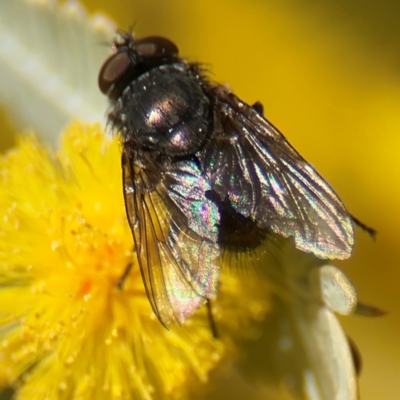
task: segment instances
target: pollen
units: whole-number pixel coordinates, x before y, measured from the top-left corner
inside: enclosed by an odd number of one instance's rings
[[[127,222],[122,189],[121,148],[117,138],[107,138],[98,125],[87,125],[76,122],[64,133],[60,151],[55,153],[44,146],[32,135],[20,137],[16,147],[0,159],[0,333],[0,386],[14,386],[17,399],[117,399],[186,398],[208,380],[209,373],[223,364],[232,354],[232,339],[240,332],[240,328],[256,322],[268,310],[259,283],[239,286],[237,278],[221,275],[221,295],[214,306],[216,319],[227,339],[219,340],[212,337],[206,309],[201,309],[183,326],[163,327],[154,315],[148,301],[135,255],[131,231]],[[118,282],[130,264],[131,268],[122,290],[118,286]],[[224,313],[225,309],[235,310],[235,319]]]

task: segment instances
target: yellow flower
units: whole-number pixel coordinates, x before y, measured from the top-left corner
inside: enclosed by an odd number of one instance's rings
[[[267,291],[264,283],[253,277],[239,279],[224,273],[221,278],[221,288],[218,302],[214,304],[214,315],[225,340],[216,340],[212,336],[206,311],[202,308],[182,327],[173,326],[166,330],[155,317],[147,300],[139,270],[135,262],[131,232],[126,218],[122,192],[119,143],[117,139],[106,138],[98,126],[75,123],[64,135],[60,153],[56,155],[45,149],[33,136],[21,137],[16,148],[1,159],[0,216],[0,384],[15,385],[17,399],[139,399],[185,397],[207,378],[210,371],[234,355],[231,337],[251,334],[252,319],[262,319],[267,309]],[[117,283],[129,263],[134,264],[123,290],[117,289]]]

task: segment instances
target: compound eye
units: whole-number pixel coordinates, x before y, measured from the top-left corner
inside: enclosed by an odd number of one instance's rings
[[[157,36],[152,36],[137,40],[134,44],[134,48],[140,57],[144,58],[161,57],[173,57],[178,55],[179,51],[176,45],[169,40],[163,37]]]
[[[99,87],[103,94],[107,94],[112,86],[128,71],[132,63],[126,51],[122,51],[111,56],[105,61],[99,73],[98,81]]]

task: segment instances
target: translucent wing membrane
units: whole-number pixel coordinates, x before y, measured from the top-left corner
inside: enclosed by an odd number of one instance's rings
[[[213,189],[223,199],[228,199],[235,210],[245,216],[250,217],[262,227],[267,228],[285,237],[293,237],[297,248],[303,251],[312,253],[323,259],[344,259],[350,256],[354,240],[353,224],[350,216],[338,196],[310,165],[296,152],[277,129],[255,110],[221,87],[215,87],[216,104],[214,111],[215,135],[208,141],[202,153],[201,161],[203,170]]]
[[[211,240],[200,236],[195,230],[188,228],[194,225],[194,221],[188,221],[184,208],[180,208],[180,199],[184,199],[180,193],[179,179],[189,179],[190,172],[167,177],[168,183],[175,187],[175,201],[170,198],[162,180],[155,184],[147,171],[133,165],[134,159],[123,154],[123,178],[125,202],[129,224],[132,230],[135,247],[146,291],[154,312],[161,322],[165,325],[175,321],[181,324],[198,308],[204,303],[205,299],[214,297],[216,293],[219,269],[216,264],[219,253],[218,245]],[[216,212],[211,206],[206,204],[203,209],[208,210],[216,219]],[[199,230],[205,230],[199,227],[208,221],[197,220]],[[201,192],[197,190],[199,197]]]

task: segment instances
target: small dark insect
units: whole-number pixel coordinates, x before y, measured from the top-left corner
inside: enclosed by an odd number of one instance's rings
[[[209,82],[199,64],[187,62],[179,57],[177,46],[166,38],[154,36],[136,39],[129,33],[119,33],[113,44],[113,54],[104,62],[99,75],[100,90],[110,98],[111,107],[108,118],[113,129],[121,135],[123,144],[122,161],[124,198],[128,220],[133,234],[134,245],[148,297],[155,314],[165,326],[172,321],[182,323],[201,305],[216,295],[219,272],[219,256],[222,251],[247,252],[261,245],[269,233],[292,237],[297,248],[323,259],[346,259],[351,255],[354,241],[353,219],[333,190],[297,152],[271,123],[264,118],[261,104],[247,105],[223,86]]]

